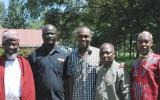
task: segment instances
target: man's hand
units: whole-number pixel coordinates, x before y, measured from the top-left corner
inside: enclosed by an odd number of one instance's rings
[[[118,67],[126,69],[128,68],[127,64],[123,63],[125,62],[120,62],[120,66]]]

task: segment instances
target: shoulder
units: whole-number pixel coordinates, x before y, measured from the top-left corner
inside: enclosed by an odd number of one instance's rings
[[[122,65],[118,62],[116,61],[114,61],[115,70],[119,77],[123,75],[125,70],[123,67],[119,67]]]
[[[56,47],[58,48],[58,52],[60,52],[62,54],[67,55],[67,53],[64,49],[63,50],[61,46]]]
[[[61,45],[59,45],[62,51],[68,54],[72,51],[72,48],[70,47],[65,46]]]
[[[25,61],[27,61],[27,59],[25,57],[18,55],[18,59]]]
[[[67,52],[62,49],[61,46],[58,45],[55,50],[55,51],[58,55],[58,57],[60,57],[62,59],[66,60],[67,56],[68,56]],[[56,55],[55,56],[56,58]]]
[[[122,65],[118,62],[114,60],[112,64],[112,67],[116,70],[120,69],[121,68],[120,65]]]
[[[78,52],[78,48],[73,48],[72,51],[67,55],[70,57],[77,54]]]
[[[45,49],[43,45],[40,47],[39,47],[32,52],[33,54],[37,54],[45,51],[44,49]]]
[[[32,51],[27,57],[27,60],[33,60],[35,58],[36,54],[36,50]]]
[[[90,46],[89,49],[89,50],[91,53],[90,57],[96,61],[97,62],[98,61],[99,63],[99,50],[100,52],[99,48],[94,47]],[[95,58],[97,59],[94,59]]]
[[[156,63],[160,62],[160,55],[153,53],[149,56],[148,61],[150,61],[152,63]]]
[[[160,55],[155,53],[152,53],[151,57],[158,59],[160,59]]]
[[[88,48],[94,52],[99,52],[100,49],[92,46],[91,46]]]
[[[22,56],[18,56],[18,60],[21,62],[25,63],[29,63],[27,59]]]
[[[43,52],[44,52],[42,45],[41,47],[39,47],[34,50],[28,55],[27,59],[30,58],[34,57],[42,53]]]
[[[89,52],[90,50],[91,52],[92,57],[96,57],[99,58],[99,53],[100,49],[95,47],[90,46],[89,48]]]
[[[39,47],[37,48],[31,52],[28,56],[30,56],[37,55],[35,54],[41,51],[42,53],[42,51],[41,47]]]

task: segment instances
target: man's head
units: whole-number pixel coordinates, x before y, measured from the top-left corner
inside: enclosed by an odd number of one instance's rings
[[[100,47],[100,61],[102,65],[109,66],[111,63],[112,65],[113,59],[114,61],[115,53],[114,46],[110,43],[103,43]]]
[[[152,52],[151,46],[152,48],[153,42],[153,38],[151,33],[146,31],[142,31],[144,32],[139,33],[137,43],[137,47],[140,54],[144,56],[148,55],[151,50]]]
[[[89,47],[93,33],[91,31],[88,27],[79,27],[76,32],[78,43],[80,48],[85,48],[85,49]]]
[[[17,33],[15,31],[11,30],[7,30],[3,32],[2,35],[2,45],[4,49],[6,57],[8,60],[14,60],[16,58],[19,47],[20,38],[19,38]]]
[[[52,46],[54,45],[57,40],[57,30],[55,26],[50,24],[45,25],[42,29],[42,37],[45,45]]]

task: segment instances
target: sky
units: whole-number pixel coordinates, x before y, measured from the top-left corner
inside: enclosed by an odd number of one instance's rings
[[[9,0],[0,0],[1,1],[3,1],[6,9],[7,7],[8,9]]]

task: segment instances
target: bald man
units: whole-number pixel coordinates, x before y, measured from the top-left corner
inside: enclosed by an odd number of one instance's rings
[[[1,56],[0,57],[0,100],[35,100],[35,92],[34,81],[30,65],[28,61],[24,58],[23,57],[18,55],[18,54],[20,39],[18,35],[15,31],[11,30],[7,30],[3,32],[2,37],[2,45],[4,50],[4,54]]]
[[[126,69],[125,71],[124,68],[120,68],[121,65],[117,62],[116,62],[114,58],[115,58],[115,53],[114,46],[110,43],[103,43],[100,47],[100,59],[101,65],[97,72],[96,89],[96,100],[130,100],[130,78],[128,73]]]
[[[151,48],[153,45],[153,37],[151,33],[147,31],[142,31],[144,32],[139,33],[137,41],[137,45],[138,51],[140,55],[138,59],[134,62],[131,68],[131,94],[132,100],[160,100],[160,56],[154,53],[153,52]]]
[[[96,69],[99,65],[99,49],[94,47],[90,46],[91,40],[93,34],[89,28],[87,27],[79,27],[77,30],[76,34],[76,38],[78,42],[78,47],[73,50],[68,57],[68,62],[64,65],[68,65],[68,67],[63,67],[69,69],[64,69],[65,79],[65,86],[66,100],[95,100],[95,94],[96,76]]]
[[[63,73],[63,65],[64,61],[66,58],[67,54],[61,48],[58,44],[57,41],[57,30],[55,26],[50,24],[46,24],[42,29],[42,34],[43,42],[42,46],[38,48],[28,56],[28,60],[30,63],[33,73],[35,81],[36,93],[36,100],[64,100],[64,96],[63,79],[62,77]]]

